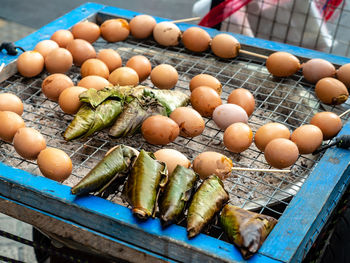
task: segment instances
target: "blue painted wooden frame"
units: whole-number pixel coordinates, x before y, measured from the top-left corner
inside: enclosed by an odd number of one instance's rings
[[[232,245],[202,234],[191,240],[187,240],[186,231],[183,227],[173,225],[166,229],[162,229],[158,219],[150,219],[145,222],[140,222],[133,217],[129,209],[94,196],[76,197],[70,194],[70,188],[40,176],[35,176],[24,171],[13,168],[0,163],[0,192],[3,197],[74,223],[91,230],[115,238],[116,242],[121,242],[136,248],[159,254],[168,259],[183,261],[199,261],[205,259],[219,260],[237,262],[245,262],[236,248]],[[317,229],[323,226],[325,219],[340,197],[340,195],[349,182],[349,173],[348,166],[350,159],[349,151],[341,149],[329,149],[312,172],[279,220],[279,222],[257,254],[252,257],[248,262],[283,262],[300,261],[307,245]],[[32,50],[38,41],[49,38],[52,33],[59,29],[68,29],[78,22],[99,12],[129,19],[139,13],[93,3],[87,3],[75,9],[16,43],[28,50]],[[233,34],[242,44],[260,48],[286,51],[302,57],[311,58],[323,58],[338,65],[350,63],[350,59],[293,46],[249,37]],[[0,53],[0,65],[3,61],[7,65],[17,58]],[[350,124],[346,122],[340,134],[350,134]],[[212,37],[220,32],[212,29],[206,29]],[[178,24],[182,31],[193,25],[186,24]],[[159,22],[167,19],[155,18]]]

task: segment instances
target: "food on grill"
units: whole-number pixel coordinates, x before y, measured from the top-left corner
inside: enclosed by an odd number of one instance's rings
[[[330,77],[326,77],[326,78],[321,79],[316,83],[315,90],[316,95],[323,103],[333,105],[338,105],[343,103],[348,99],[349,95],[348,91],[345,85],[340,81],[336,79]]]
[[[114,85],[125,86],[129,85],[132,86],[137,86],[139,83],[139,78],[137,72],[133,69],[129,67],[120,67],[116,69],[109,75],[108,81]]]
[[[52,35],[50,39],[56,42],[59,46],[59,47],[66,48],[66,47],[70,41],[71,42],[74,39],[73,34],[68,30],[58,30]]]
[[[77,86],[72,86],[62,91],[62,92],[59,97],[58,102],[62,111],[68,114],[76,114],[80,108],[82,104],[82,103],[79,98],[79,95],[87,90],[86,88]]]
[[[341,120],[339,116],[332,112],[319,112],[314,115],[310,121],[310,124],[314,125],[320,128],[323,134],[323,140],[328,140],[332,138],[338,134],[342,127],[342,123]]]
[[[211,45],[211,49],[213,53],[217,56],[221,58],[232,58],[236,57],[239,53],[240,48],[240,44],[237,39],[232,36],[232,35],[222,33],[217,35],[212,39]]]
[[[246,112],[248,116],[249,117],[253,112],[255,108],[255,101],[254,97],[250,91],[246,89],[242,88],[238,88],[238,89],[233,90],[230,94],[227,99],[227,103],[230,103],[238,105],[242,107]]]
[[[190,167],[191,163],[184,154],[176,150],[167,148],[164,148],[154,152],[154,155],[158,161],[160,161],[166,164],[168,170],[168,174],[170,178],[173,173],[175,168],[179,165],[188,168]]]
[[[51,40],[43,40],[36,44],[34,50],[38,52],[45,58],[50,52],[59,47],[59,46],[55,41]]]
[[[75,39],[83,39],[91,43],[95,42],[100,36],[100,27],[96,24],[92,22],[88,21],[84,21],[74,25],[72,29],[72,33]]]
[[[32,77],[36,76],[41,73],[44,68],[44,59],[42,55],[39,52],[35,51],[26,51],[19,56],[17,60],[17,69],[20,74],[25,77]]]
[[[239,153],[244,151],[249,148],[249,147],[252,143],[253,139],[253,134],[251,129],[247,124],[239,122],[237,122],[227,127],[224,133],[223,141],[226,148],[230,151],[235,153]]]
[[[229,196],[225,189],[223,184],[219,177],[212,175],[205,179],[195,193],[191,202],[188,210],[187,223],[187,227],[188,237],[191,238],[195,236],[200,233],[203,228],[212,220],[216,213],[220,211],[225,203],[229,200]]]
[[[161,22],[155,25],[153,31],[153,36],[156,42],[161,45],[164,46],[177,46],[179,43],[180,38],[181,40],[181,32],[180,30],[174,23],[165,21],[166,22]]]
[[[265,148],[264,155],[267,162],[272,166],[276,168],[281,169],[288,167],[294,164],[298,158],[299,153],[297,145],[295,143],[288,139],[282,138],[278,138],[270,141]]]
[[[82,180],[71,189],[72,194],[79,195],[90,193],[96,193],[100,194],[110,185],[117,180],[120,179],[119,183],[122,184],[131,168],[131,167],[137,156],[138,152],[134,149],[130,147],[123,145],[119,145],[107,154],[104,157]]]
[[[116,42],[125,40],[129,35],[130,29],[128,22],[124,19],[111,19],[104,21],[100,27],[101,32],[101,36],[108,42]]]
[[[48,54],[45,58],[45,67],[48,72],[52,74],[55,73],[66,73],[72,66],[73,62],[73,58],[71,54],[67,49],[63,48],[56,48]]]
[[[91,75],[83,78],[78,82],[77,86],[83,87],[87,89],[93,88],[97,90],[100,90],[108,86],[112,86],[112,85],[108,80],[104,78],[99,76],[95,76]]]
[[[202,116],[207,117],[211,117],[215,108],[222,104],[222,101],[220,97],[216,91],[209,87],[204,86],[200,86],[193,90],[191,94],[190,100],[191,100],[192,107],[199,112]]]
[[[91,75],[100,76],[106,79],[108,79],[110,73],[108,68],[106,64],[102,61],[98,59],[92,58],[94,59],[89,59],[84,62],[81,67],[80,71],[83,78]]]
[[[143,39],[147,38],[152,35],[153,30],[156,24],[156,20],[151,16],[147,15],[138,15],[131,19],[131,20],[129,24],[130,28],[130,33],[131,31],[132,36],[138,39]]]
[[[113,72],[116,68],[118,68],[122,66],[122,60],[118,52],[112,49],[102,49],[98,52],[97,57],[97,58],[104,62],[107,66],[109,70],[109,72]]]
[[[288,128],[284,125],[279,123],[267,123],[259,128],[256,132],[255,134],[254,141],[256,146],[260,151],[264,151],[265,148],[268,143],[272,140],[278,138],[282,138],[289,139],[290,137],[290,132]]]
[[[55,148],[46,148],[40,152],[37,158],[37,163],[40,170],[42,174],[46,177],[56,181],[61,182],[67,179],[70,175],[72,171],[72,162],[69,156],[63,151],[59,149]]]
[[[196,52],[201,52],[206,51],[209,47],[211,41],[211,37],[210,36],[204,29],[197,27],[191,27],[189,28],[183,32],[182,37],[182,41],[185,47],[190,50]]]
[[[221,129],[224,130],[229,126],[234,123],[240,122],[245,123],[249,122],[248,121],[248,116],[245,110],[241,107],[235,104],[224,104],[217,106],[213,112],[212,117],[217,126]]]
[[[0,111],[11,111],[16,113],[21,116],[23,113],[23,103],[20,98],[16,95],[11,93],[0,93]]]
[[[239,249],[245,259],[247,259],[257,252],[263,243],[278,221],[272,217],[260,214],[245,210],[241,208],[228,204],[224,206],[220,215],[220,221],[223,228],[230,241],[234,243]]]
[[[349,91],[350,87],[350,63],[343,65],[337,70],[336,75],[339,80],[348,88]]]
[[[189,107],[178,107],[180,108],[176,108],[170,115],[170,118],[176,122],[179,126],[180,130],[180,135],[186,137],[193,137],[197,136],[201,134],[205,128],[205,123],[201,115],[195,110]]]
[[[144,56],[140,55],[137,55],[132,57],[127,61],[126,66],[127,67],[129,67],[135,70],[137,73],[139,77],[140,82],[145,81],[143,80],[147,79],[151,72],[152,68],[152,66],[149,60]]]
[[[307,81],[311,83],[315,83],[321,79],[327,77],[332,77],[336,74],[336,70],[334,66],[329,62],[323,59],[314,58],[316,59],[311,59],[305,63],[301,65],[302,67],[302,72],[304,77]]]
[[[293,132],[291,135],[291,139],[297,146],[300,154],[309,154],[313,152],[320,146],[321,146],[323,140],[323,136],[322,132],[317,126],[308,124],[309,125],[303,125],[299,127],[295,130]]]
[[[210,75],[206,74],[198,74],[192,78],[189,84],[189,87],[191,92],[196,88],[201,86],[205,86],[209,87],[213,89],[220,95],[222,92],[222,86],[219,80],[216,78]]]
[[[178,80],[178,73],[176,69],[172,66],[167,64],[163,64],[156,66],[151,72],[150,77],[152,82],[157,88],[162,89],[172,89],[176,84]]]
[[[32,128],[28,128],[25,127],[18,129],[15,135],[14,134],[13,143],[14,147],[17,153],[25,159],[31,160],[35,160],[40,152],[44,149],[46,148],[46,141],[42,134],[36,130]]]
[[[299,59],[293,55],[287,52],[275,52],[268,57],[266,61],[266,66],[269,72],[273,75],[277,77],[287,77],[292,75],[297,72],[300,68],[301,67]]]
[[[184,167],[180,165],[177,165],[173,173],[169,178],[167,183],[160,197],[159,202],[160,219],[161,219],[163,226],[166,226],[176,222],[180,219],[183,214],[185,207],[191,196],[195,186],[198,177],[193,170]]]
[[[50,76],[46,77],[42,83],[41,87],[42,91],[47,98],[54,101],[58,101],[59,96],[62,92],[65,89],[74,86],[73,82],[72,81],[69,77],[65,75],[60,73],[55,73],[57,74],[48,75]]]
[[[123,196],[130,206],[134,215],[141,219],[145,219],[154,214],[155,209],[159,192],[165,185],[167,183],[168,177],[165,164],[161,163],[155,159],[154,155],[143,150],[141,150],[131,170],[123,189]]]
[[[68,43],[66,47],[68,51],[72,54],[73,58],[73,62],[76,66],[80,66],[87,60],[91,58],[96,58],[96,52],[94,48],[90,43],[85,40],[81,39],[74,39]]]
[[[19,129],[25,127],[25,124],[22,118],[17,113],[10,111],[0,111],[0,124],[1,122],[0,129],[0,139],[10,143],[12,143],[14,135],[15,135],[18,130]]]

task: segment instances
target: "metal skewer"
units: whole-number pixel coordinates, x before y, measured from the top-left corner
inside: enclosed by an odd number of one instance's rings
[[[200,17],[191,17],[193,18],[188,18],[176,20],[171,21],[169,22],[176,23],[187,22],[200,20],[202,18]]]

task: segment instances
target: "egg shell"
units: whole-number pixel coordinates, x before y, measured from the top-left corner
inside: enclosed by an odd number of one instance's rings
[[[75,39],[83,39],[91,43],[95,42],[100,36],[100,29],[98,25],[92,22],[88,21],[83,21],[74,25],[72,29],[72,33]]]
[[[147,15],[138,15],[131,19],[131,20],[129,24],[130,28],[130,33],[131,31],[132,36],[138,39],[143,39],[147,38],[152,35],[153,30],[156,24],[156,20],[151,16]]]
[[[112,84],[106,79],[100,76],[91,75],[83,78],[78,82],[77,86],[83,87],[87,89],[93,88],[97,90],[100,90],[108,86],[112,86]]]
[[[69,77],[65,75],[60,73],[55,73],[57,74],[48,75],[50,76],[46,77],[42,83],[42,91],[47,98],[54,101],[58,101],[59,96],[63,90],[74,85],[72,81]]]
[[[237,39],[232,36],[228,34],[223,33],[215,36],[212,40],[211,45],[211,49],[213,53],[217,56],[221,58],[232,58],[236,57],[239,53],[240,48],[240,44]]]
[[[191,27],[189,28],[183,32],[182,37],[182,41],[185,47],[190,50],[196,52],[202,52],[208,49],[211,39],[210,35],[203,29],[198,27]]]
[[[47,55],[45,59],[45,66],[46,70],[52,74],[55,73],[66,73],[72,66],[73,62],[73,58],[71,54],[67,49],[61,48],[56,48]]]
[[[255,134],[254,141],[256,146],[260,151],[264,151],[265,148],[268,143],[274,139],[278,138],[282,138],[289,139],[290,137],[290,132],[288,128],[284,125],[279,123],[267,123],[259,128],[256,132]]]
[[[195,88],[202,86],[206,86],[209,87],[213,89],[220,95],[222,92],[222,86],[219,80],[216,78],[210,75],[206,74],[198,74],[192,78],[189,84],[190,89],[191,93]]]
[[[54,41],[62,48],[66,48],[66,47],[70,41],[71,42],[74,39],[73,34],[68,30],[58,30],[52,35],[50,39]]]
[[[243,108],[246,112],[249,117],[253,112],[255,108],[255,101],[254,97],[250,91],[246,89],[242,88],[238,88],[238,89],[233,90],[228,97],[227,102],[229,103],[238,105]]]
[[[152,66],[150,62],[147,57],[141,55],[137,55],[132,57],[127,61],[126,66],[127,67],[129,67],[135,70],[137,73],[139,77],[140,82],[141,82],[146,79],[147,79],[151,72],[152,68]]]
[[[301,65],[304,78],[309,82],[311,83],[315,83],[321,79],[327,77],[332,77],[336,74],[336,70],[334,66],[329,62],[323,59],[319,59],[315,58],[316,59],[312,59]]]
[[[114,85],[118,85],[123,86],[130,85],[135,86],[139,84],[139,78],[137,73],[134,69],[127,67],[121,67],[119,68],[118,68],[111,73],[108,79],[108,81]]]
[[[239,122],[247,123],[248,121],[248,116],[245,110],[241,107],[235,104],[225,104],[217,106],[213,112],[212,117],[214,121],[220,129],[224,130],[229,126],[234,123]]]
[[[339,117],[339,116],[332,112],[319,112],[314,115],[310,121],[310,124],[314,125],[318,127],[319,127],[323,134],[323,140],[328,140],[332,138],[338,134],[342,127],[342,123],[340,118]]]
[[[249,147],[252,143],[253,139],[253,134],[251,128],[246,124],[241,122],[237,122],[237,123],[232,124],[226,128],[223,139],[224,143],[224,144],[229,151],[236,153],[240,153],[244,151],[249,148]]]
[[[185,137],[193,137],[197,136],[201,134],[205,128],[205,123],[201,115],[195,110],[191,108],[187,107],[178,107],[170,114],[170,118],[176,122],[179,126],[180,130],[180,135],[184,136]]]
[[[44,68],[44,58],[39,52],[35,51],[26,51],[19,56],[17,60],[17,69],[20,74],[25,77],[32,77],[36,76],[41,73],[41,72]]]
[[[101,28],[100,26],[101,31],[101,35],[106,41],[111,42],[116,42],[125,40],[128,36],[130,31],[130,28],[128,23],[127,20],[123,19],[109,19],[102,23]]]
[[[339,80],[346,86],[349,91],[350,87],[350,63],[343,65],[337,70],[336,75]]]
[[[25,124],[23,120],[17,113],[10,111],[0,111],[0,124],[1,122],[0,131],[0,139],[1,139],[7,142],[12,143],[14,135],[15,135],[18,130],[19,129],[25,127]]]
[[[164,46],[177,46],[179,43],[180,38],[181,40],[181,32],[180,30],[174,23],[165,21],[157,24],[155,26],[153,30],[153,36],[156,42],[161,45]]]
[[[22,115],[23,113],[23,109],[24,107],[22,102],[20,98],[14,94],[10,93],[0,93],[0,111],[11,111],[17,113],[18,115]]]
[[[40,152],[44,149],[46,148],[46,141],[42,134],[36,130],[32,128],[23,127],[25,128],[19,128],[15,135],[13,140],[13,144],[16,151],[20,156],[26,159],[31,160],[35,160]]]
[[[40,41],[35,47],[34,50],[38,52],[45,58],[50,52],[59,47],[59,46],[55,41],[51,40],[42,40],[44,41]]]
[[[179,126],[171,119],[165,116],[157,115],[149,117],[143,122],[141,129],[142,134],[145,139],[149,143],[157,145],[165,145],[173,141],[178,137],[179,133]]]
[[[199,86],[201,87],[198,87],[191,93],[190,100],[193,108],[199,112],[202,116],[207,117],[211,117],[216,107],[217,107],[222,104],[222,101],[218,93],[211,88],[209,87],[203,86]]]
[[[338,105],[343,103],[348,99],[349,95],[348,91],[345,85],[340,81],[336,79],[328,77],[321,79],[316,83],[315,90],[316,95],[323,103],[333,105]]]
[[[80,108],[82,104],[82,103],[79,98],[79,95],[83,92],[87,91],[87,89],[83,87],[75,86],[73,86],[63,90],[59,97],[58,102],[62,111],[68,114],[76,114]]]
[[[150,77],[152,82],[157,88],[162,89],[169,89],[173,88],[176,84],[178,80],[178,73],[176,69],[172,66],[167,64],[161,64],[157,66],[151,71]]]
[[[100,50],[97,56],[97,58],[104,62],[107,66],[110,72],[114,71],[117,67],[118,68],[122,66],[122,60],[118,52],[112,49],[104,49]]]
[[[295,130],[293,132],[291,135],[291,139],[297,146],[300,154],[308,154],[314,152],[317,148],[321,146],[323,140],[323,136],[322,132],[317,126],[308,124],[309,125],[303,125],[299,127]]]
[[[227,157],[224,155],[216,152],[208,151],[206,152],[200,153],[194,160],[192,164],[193,166],[193,170],[197,173],[199,174],[200,178],[204,180],[208,177],[213,174],[217,175],[222,180],[230,176],[233,165],[232,160]]]
[[[37,158],[37,163],[40,170],[43,175],[48,178],[59,182],[63,181],[69,177],[72,171],[72,162],[69,156],[63,151],[59,149],[55,148],[46,148],[40,152]]]
[[[70,42],[69,42],[67,46],[67,50],[71,53],[73,57],[73,61],[75,65],[80,66],[87,60],[91,58],[96,58],[96,52],[94,48],[88,41],[81,39],[75,39]]]
[[[296,144],[290,140],[283,138],[278,138],[269,142],[266,146],[264,154],[266,161],[272,166],[276,168],[281,169],[288,167],[294,164],[298,158],[299,153],[298,148]]]
[[[287,77],[292,75],[297,72],[300,68],[300,62],[298,58],[291,54],[287,52],[275,52],[268,57],[266,61],[266,66],[269,72],[273,75],[277,77]]]
[[[108,79],[109,75],[109,70],[106,64],[102,61],[98,59],[87,59],[82,65],[80,71],[83,78],[91,75],[100,76],[106,79]]]
[[[178,151],[173,149],[169,149],[165,148],[166,149],[161,149],[153,153],[155,154],[156,159],[160,161],[165,163],[167,165],[168,173],[170,176],[172,174],[177,165],[180,165],[186,168],[190,168],[191,163],[187,158],[185,155]]]

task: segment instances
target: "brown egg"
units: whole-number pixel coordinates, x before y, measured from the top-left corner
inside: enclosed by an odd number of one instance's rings
[[[179,133],[179,127],[176,122],[169,118],[165,116],[157,115],[149,117],[143,122],[141,129],[142,134],[148,143],[159,145],[165,145],[173,141],[178,137]]]
[[[300,62],[298,58],[291,54],[286,52],[275,52],[268,57],[266,61],[266,66],[269,72],[273,75],[277,77],[287,77],[292,75],[297,72],[300,68]]]
[[[338,105],[343,103],[348,99],[349,95],[348,91],[345,85],[340,81],[336,79],[328,77],[321,79],[316,83],[315,90],[316,95],[324,104]]]
[[[74,39],[73,34],[68,30],[58,30],[51,36],[51,40],[55,41],[61,48],[66,48],[66,47],[70,41],[71,42]]]
[[[0,93],[0,111],[11,111],[17,113],[18,115],[22,115],[23,113],[23,104],[20,98],[14,94],[10,93]]]
[[[98,25],[92,22],[86,21],[85,21],[75,24],[72,29],[72,33],[75,39],[83,39],[91,43],[95,42],[100,36],[100,29]]]
[[[106,41],[111,42],[116,42],[125,40],[128,36],[130,31],[130,28],[128,22],[124,19],[111,19],[104,22],[103,22],[100,28],[101,30],[101,35]]]
[[[88,59],[82,64],[81,69],[80,71],[83,78],[91,75],[100,76],[106,79],[108,79],[109,75],[109,70],[106,64],[102,61],[98,59]]]
[[[205,179],[209,176],[213,174],[217,175],[220,179],[224,179],[230,176],[233,165],[232,160],[225,156],[225,155],[215,152],[208,151],[200,154],[195,158],[192,165],[193,165],[193,170],[197,173],[198,173],[201,179]]]
[[[306,80],[311,83],[315,83],[321,79],[327,77],[332,77],[335,75],[336,71],[335,67],[329,62],[323,59],[319,59],[315,58],[317,59],[312,59],[303,64],[302,65],[302,69],[303,75]]]
[[[85,77],[78,82],[77,86],[83,87],[87,89],[93,88],[97,90],[100,90],[108,86],[112,86],[112,84],[106,79],[102,77],[93,75]]]
[[[310,121],[310,124],[314,125],[318,127],[319,127],[323,134],[323,140],[328,140],[332,138],[338,134],[342,127],[342,123],[340,118],[339,117],[339,116],[332,112],[321,112],[315,114]]]
[[[172,174],[177,165],[180,165],[186,168],[190,168],[191,163],[187,158],[185,155],[178,151],[173,149],[168,149],[164,148],[154,152],[156,159],[160,161],[165,163],[167,165],[168,173],[170,176]]]
[[[48,178],[56,181],[61,182],[68,178],[72,171],[72,162],[69,156],[63,151],[59,149],[55,148],[46,148],[40,152],[37,158],[37,163],[40,170],[43,175]]]
[[[118,68],[111,73],[108,79],[108,81],[114,85],[127,86],[125,85],[137,86],[139,83],[139,78],[137,73],[134,69],[127,67],[122,67]]]
[[[283,138],[278,138],[273,140],[268,143],[265,149],[264,155],[267,162],[272,166],[276,168],[281,169],[288,167],[295,163],[298,158],[299,152],[298,153],[298,148],[296,144],[290,140]]]
[[[343,65],[338,69],[336,73],[337,77],[348,89],[349,91],[350,87],[350,63]]]
[[[40,152],[44,149],[46,148],[46,143],[45,139],[41,134],[41,133],[36,130],[32,128],[28,128],[24,127],[19,129],[18,130],[15,135],[13,141],[14,147],[17,153],[22,157],[29,160],[35,160]]]
[[[146,79],[150,75],[152,68],[150,61],[144,56],[140,55],[137,55],[132,57],[127,61],[126,66],[131,68],[135,70],[137,73],[139,77],[140,82],[141,82]]]
[[[26,51],[19,56],[17,60],[17,69],[22,76],[27,77],[32,77],[36,76],[41,73],[41,72],[44,68],[44,59],[42,55],[38,52],[36,51]]]
[[[151,35],[156,24],[156,20],[151,16],[147,15],[139,15],[132,18],[129,24],[132,36],[138,39],[143,39],[147,38]]]
[[[288,128],[284,125],[279,123],[267,123],[259,128],[256,132],[255,134],[254,141],[256,146],[260,151],[264,151],[265,148],[268,143],[272,140],[278,138],[282,138],[289,139],[290,137],[290,132]]]
[[[157,88],[162,89],[169,89],[173,88],[176,84],[178,80],[178,73],[176,69],[172,66],[167,64],[161,64],[152,69],[150,77],[152,82]]]
[[[223,104],[218,106],[217,106],[213,112],[212,117],[213,120],[220,129],[224,130],[229,126],[234,123],[239,122],[247,123],[248,121],[248,117],[244,109],[241,107],[237,105],[233,104]]]
[[[228,97],[227,102],[229,103],[238,105],[242,107],[246,112],[249,117],[253,112],[255,108],[255,101],[254,97],[250,91],[246,89],[242,88],[238,88],[238,89],[233,90]]]
[[[191,27],[184,31],[182,35],[182,41],[185,47],[190,50],[196,52],[202,52],[208,49],[211,39],[210,35],[203,29],[198,27]]]
[[[73,61],[75,65],[80,66],[82,65],[85,60],[92,58],[96,58],[96,53],[94,48],[90,43],[85,40],[81,39],[74,39],[74,40],[70,42],[67,46],[68,51],[71,53],[73,57]]]
[[[58,102],[62,111],[68,114],[76,114],[80,108],[82,104],[82,103],[79,99],[79,95],[83,92],[88,90],[85,87],[73,86],[62,91],[62,93],[60,94]]]
[[[224,58],[232,58],[236,57],[239,53],[240,48],[240,44],[237,39],[232,36],[231,35],[222,33],[215,36],[212,40],[211,45],[211,49],[214,54],[219,57]]]
[[[153,30],[153,36],[154,38],[157,43],[163,46],[175,46],[179,44],[179,40],[181,39],[181,32],[180,30],[174,23],[165,21],[157,24],[155,26]]]
[[[45,66],[47,71],[51,73],[66,73],[72,66],[73,62],[73,58],[71,54],[67,49],[61,48],[56,48],[56,49],[52,51],[46,56],[45,61]]]
[[[223,138],[224,144],[228,150],[235,153],[239,153],[244,151],[249,148],[249,147],[252,143],[253,139],[253,134],[251,129],[246,123],[238,122],[234,123],[227,127],[224,133],[224,137]]]
[[[104,49],[100,50],[97,56],[97,58],[104,62],[107,66],[110,72],[114,71],[117,67],[118,68],[122,66],[122,60],[118,52],[112,49]]]
[[[0,131],[0,139],[1,139],[7,142],[12,143],[13,138],[17,131],[21,128],[25,127],[25,124],[23,120],[17,113],[10,111],[0,111],[0,124],[1,122]]]
[[[291,134],[291,139],[297,146],[300,154],[308,154],[313,152],[322,144],[323,136],[322,132],[317,126],[313,125],[303,125],[299,127]]]
[[[213,89],[220,95],[222,91],[222,86],[219,80],[216,78],[210,75],[206,74],[198,74],[192,78],[189,84],[190,90],[191,92],[196,88],[200,86],[205,86],[209,87]]]
[[[74,85],[71,79],[67,76],[63,74],[57,73],[56,74],[48,75],[50,76],[46,77],[42,83],[42,91],[47,98],[54,101],[58,101],[59,96],[63,90]]]
[[[217,92],[212,89],[212,88],[204,86],[199,86],[201,87],[198,87],[191,93],[190,100],[193,108],[199,112],[202,116],[207,117],[211,117],[216,107],[222,104],[222,101],[220,97]]]
[[[34,50],[38,52],[45,58],[50,52],[59,47],[59,46],[55,41],[51,40],[42,40],[44,41],[40,41],[35,47]]]
[[[178,107],[170,114],[170,118],[175,121],[178,125],[180,129],[180,135],[184,136],[185,137],[194,137],[200,135],[203,131],[205,127],[205,123],[203,119],[199,113],[195,110],[191,108],[187,107]]]

